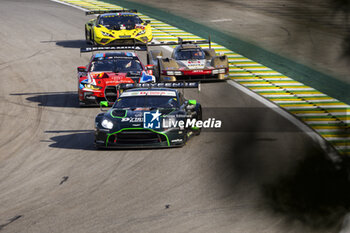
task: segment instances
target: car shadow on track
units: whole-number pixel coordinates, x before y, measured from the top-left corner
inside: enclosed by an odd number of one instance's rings
[[[80,48],[88,46],[88,43],[87,45],[86,40],[59,40],[57,41],[41,41],[41,43],[54,43],[58,46],[66,48]]]
[[[111,148],[105,149],[101,148],[97,149],[94,144],[94,130],[56,130],[52,131],[44,131],[44,133],[51,134],[65,134],[51,137],[50,140],[44,140],[41,142],[53,142],[48,147],[64,149],[83,150],[107,151],[115,150],[116,151],[124,151],[159,150],[165,150],[170,148]]]
[[[9,95],[14,96],[30,96],[25,99],[31,102],[35,102],[38,103],[38,106],[53,107],[77,108],[79,108],[78,97],[78,96],[77,92],[41,92],[37,93],[12,93]]]
[[[52,134],[65,134],[63,135],[54,136],[50,138],[50,142],[54,142],[48,146],[50,147],[55,148],[65,149],[86,150],[96,150],[93,143],[94,139],[94,134],[93,130],[63,130],[59,131],[45,131],[45,133]]]

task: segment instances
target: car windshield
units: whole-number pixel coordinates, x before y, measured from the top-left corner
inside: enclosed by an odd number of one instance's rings
[[[182,50],[178,50],[175,56],[175,59],[178,60],[198,60],[205,59],[205,56],[202,50],[200,49],[180,49]]]
[[[120,97],[115,103],[113,107],[114,108],[136,108],[140,107],[155,108],[174,108],[178,107],[178,103],[176,98],[173,96],[130,96],[128,97]]]
[[[113,59],[109,60],[100,60],[94,61],[91,63],[90,70],[88,71],[97,72],[108,72],[106,71],[115,72],[120,72],[141,71],[143,70],[142,66],[139,60],[135,59]]]
[[[124,25],[130,25],[141,24],[142,22],[142,21],[138,16],[132,15],[110,15],[106,16],[100,17],[99,24],[106,26],[106,27]]]

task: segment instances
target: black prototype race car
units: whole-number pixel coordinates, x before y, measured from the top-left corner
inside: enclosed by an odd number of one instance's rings
[[[106,112],[97,115],[95,121],[95,146],[98,148],[114,148],[155,147],[172,147],[183,146],[190,137],[200,133],[200,128],[197,128],[195,123],[202,120],[201,105],[194,100],[186,100],[180,91],[170,88],[153,88],[148,87],[146,88],[136,88],[124,90],[112,107]],[[144,84],[124,84],[124,86],[148,86]],[[105,106],[108,104],[101,101],[101,106]],[[168,82],[157,85],[167,86]],[[192,83],[186,83],[186,87],[190,87]],[[172,86],[177,83],[171,83]]]

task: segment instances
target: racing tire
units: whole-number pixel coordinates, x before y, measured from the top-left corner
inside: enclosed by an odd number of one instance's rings
[[[97,43],[96,43],[94,38],[93,35],[92,31],[90,31],[90,41],[91,45],[97,45]]]
[[[90,45],[93,45],[92,34],[92,32],[87,30],[84,32],[86,33],[85,38],[86,36],[86,43]]]
[[[149,53],[147,53],[146,57],[147,55],[147,65],[150,65],[150,60]]]
[[[85,29],[85,39],[87,44],[89,44],[90,43],[88,39],[88,32],[86,28]]]
[[[188,140],[187,132],[185,130],[184,134],[185,133],[183,141],[183,143],[182,147],[186,145]]]
[[[201,133],[201,128],[199,128],[199,129],[194,131],[194,135],[197,136],[199,136]]]
[[[155,75],[156,81],[157,83],[161,82],[160,75],[161,74],[160,65],[159,59],[158,58],[157,65],[157,70]]]

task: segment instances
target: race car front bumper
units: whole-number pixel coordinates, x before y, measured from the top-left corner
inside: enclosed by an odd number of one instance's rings
[[[110,132],[109,130],[96,128],[95,131],[95,143],[96,147],[101,148],[147,148],[176,147],[180,147],[184,145],[186,141],[186,135],[184,131],[173,129],[160,132],[155,130],[143,128],[127,128],[119,130],[115,132]]]
[[[79,99],[80,105],[91,105],[93,106],[98,105],[102,101],[107,101],[111,104],[112,103],[114,103],[118,96],[118,92],[116,88],[116,86],[106,86],[104,89],[98,90],[85,89],[85,88],[79,90]]]
[[[79,103],[80,105],[91,106],[97,106],[102,101],[106,101],[106,99],[103,91],[98,91],[86,90],[83,89],[79,90]]]
[[[222,68],[224,69],[214,69],[194,70],[178,70],[174,71],[170,70],[163,71],[162,77],[163,81],[191,81],[220,80],[224,80],[228,79],[228,69]]]
[[[152,35],[151,37],[143,36],[138,36],[140,37],[131,38],[133,37],[117,38],[111,38],[107,37],[99,38],[95,38],[95,42],[100,45],[107,46],[127,45],[132,45],[136,44],[137,45],[141,44],[143,45],[151,41],[152,39]]]

